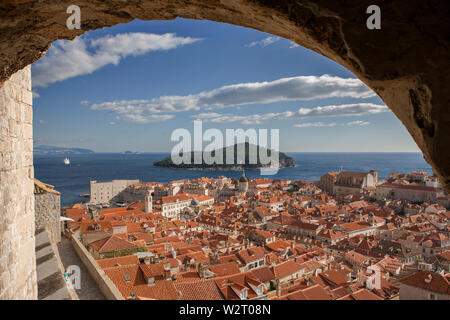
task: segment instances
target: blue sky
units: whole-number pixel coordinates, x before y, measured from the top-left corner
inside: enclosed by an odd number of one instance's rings
[[[171,133],[178,128],[193,130],[193,119],[203,119],[203,129],[218,128],[224,132],[228,128],[280,128],[280,150],[288,152],[416,152],[420,150],[401,123],[376,95],[347,70],[329,59],[302,47],[293,45],[290,41],[254,30],[215,22],[177,19],[173,21],[134,21],[127,24],[90,32],[72,41],[56,41],[45,57],[32,65],[35,144],[90,148],[99,152],[118,152],[126,150],[145,152],[169,151],[176,143],[170,141]]]

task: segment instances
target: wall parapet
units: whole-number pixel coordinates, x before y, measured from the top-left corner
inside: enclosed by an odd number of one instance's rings
[[[71,241],[74,249],[77,254],[98,286],[101,291],[108,300],[124,300],[123,296],[111,280],[101,268],[100,266],[84,246],[78,238],[78,233],[71,234]]]

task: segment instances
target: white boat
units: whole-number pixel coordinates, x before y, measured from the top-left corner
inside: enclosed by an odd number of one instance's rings
[[[71,164],[70,163],[69,157],[68,159],[67,156],[64,160],[64,164],[67,165]]]

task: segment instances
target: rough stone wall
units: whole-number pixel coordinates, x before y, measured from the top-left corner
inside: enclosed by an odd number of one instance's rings
[[[53,244],[61,241],[60,202],[60,195],[49,193],[43,193],[41,194],[35,194],[35,225],[36,230],[42,228],[46,229]]]
[[[0,242],[0,299],[37,299],[36,263],[35,254],[34,190],[32,110],[31,75],[31,70],[30,65],[12,75],[10,79],[4,83],[0,90]]]

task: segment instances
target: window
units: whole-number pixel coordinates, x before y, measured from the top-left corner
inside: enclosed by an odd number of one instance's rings
[[[430,294],[429,297],[430,300],[436,300],[436,296],[434,294]]]
[[[126,282],[130,282],[131,280],[129,275],[127,273],[126,275],[125,273],[124,278]]]

